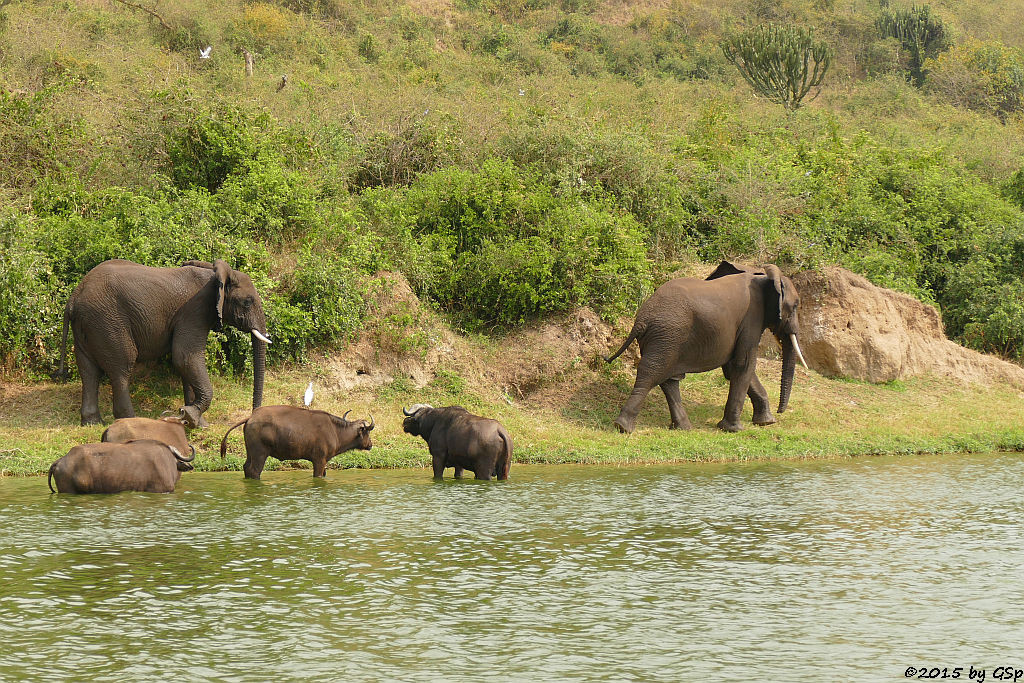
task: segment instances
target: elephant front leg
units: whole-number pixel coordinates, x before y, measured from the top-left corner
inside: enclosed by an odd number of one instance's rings
[[[747,394],[751,400],[753,408],[753,418],[752,420],[755,425],[764,426],[776,423],[776,419],[772,415],[767,393],[765,389],[755,374],[753,374],[751,380]]]
[[[194,426],[198,428],[206,428],[208,424],[203,415],[208,409],[213,399],[213,388],[205,364],[204,346],[197,351],[187,347],[179,347],[175,346],[172,350],[172,363],[181,376],[186,403],[183,409],[186,419]],[[191,393],[192,400],[188,401]]]
[[[454,478],[457,479],[461,479],[463,475],[465,469],[459,466],[455,466],[454,471]]]
[[[670,411],[671,421],[670,428],[675,429],[689,430],[692,429],[692,425],[682,405],[679,387],[680,379],[672,378],[664,382],[660,385],[666,397]]]

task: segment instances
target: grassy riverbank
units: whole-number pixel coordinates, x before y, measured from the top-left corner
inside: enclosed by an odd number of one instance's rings
[[[312,370],[313,366],[273,372],[268,378],[265,404],[296,404],[311,376],[318,382],[315,407],[340,414],[350,408],[357,417],[373,413],[378,423],[372,452],[348,452],[335,458],[332,467],[425,467],[429,462],[425,443],[401,432],[401,406],[416,402],[459,403],[475,412],[499,418],[514,436],[516,463],[599,463],[628,465],[694,461],[724,461],[851,457],[861,455],[1024,450],[1024,402],[1019,391],[1010,387],[971,385],[936,377],[879,385],[826,378],[799,368],[790,409],[771,428],[752,427],[734,435],[720,432],[713,426],[720,418],[728,387],[718,372],[689,377],[683,383],[684,402],[696,428],[689,432],[667,430],[668,414],[661,392],[650,396],[632,436],[619,435],[611,424],[632,383],[628,366],[591,369],[585,365],[524,399],[513,400],[503,393],[470,387],[451,371],[420,389],[401,379],[365,389],[329,389],[332,379]],[[44,474],[51,462],[77,443],[99,440],[103,427],[78,427],[79,384],[6,383],[0,393],[0,475]],[[240,469],[245,453],[239,429],[232,433],[227,460],[219,459],[219,441],[228,427],[248,414],[251,384],[215,376],[216,397],[209,413],[210,428],[192,432],[199,470]],[[178,405],[177,382],[157,369],[136,383],[136,404],[140,415],[154,415]],[[779,363],[762,359],[759,373],[772,395],[777,394]],[[100,391],[105,415],[110,420],[109,388]],[[749,426],[749,401],[744,415]],[[282,466],[271,460],[268,469]]]

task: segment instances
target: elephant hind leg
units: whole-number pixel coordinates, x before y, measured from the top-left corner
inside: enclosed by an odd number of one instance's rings
[[[81,420],[81,425],[96,424],[102,423],[102,416],[99,409],[98,400],[98,392],[101,370],[84,351],[80,350],[76,342],[75,349],[76,362],[82,383]]]
[[[661,384],[666,379],[664,374],[660,374],[652,367],[653,363],[647,357],[642,356],[637,371],[637,377],[630,395],[621,410],[619,416],[614,420],[614,424],[621,433],[630,433],[634,431],[636,421],[644,401],[652,388]],[[657,354],[652,353],[651,357]]]
[[[121,370],[111,373],[111,383],[113,398],[113,409],[115,418],[134,417],[135,413],[131,398],[130,391],[131,365],[127,369]]]
[[[692,425],[682,405],[679,387],[680,379],[672,378],[661,383],[660,386],[666,397],[671,417],[671,424],[669,428],[687,430],[692,429]]]

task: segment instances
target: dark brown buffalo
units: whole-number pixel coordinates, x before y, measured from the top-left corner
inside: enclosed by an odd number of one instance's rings
[[[346,419],[351,410],[339,417],[323,411],[277,405],[258,408],[247,418],[233,425],[224,436],[221,443],[221,458],[226,455],[227,435],[242,424],[247,456],[243,469],[245,478],[259,479],[268,457],[272,456],[280,460],[310,460],[313,464],[313,477],[325,477],[327,463],[332,457],[354,448],[368,450],[372,448],[370,433],[375,426],[372,417],[370,423],[364,420],[350,421]]]
[[[406,417],[403,423],[403,430],[414,436],[420,436],[427,442],[432,459],[433,473],[436,479],[442,478],[444,469],[449,466],[455,468],[455,477],[460,478],[464,469],[473,470],[476,479],[488,480],[493,476],[500,480],[507,479],[511,462],[513,447],[511,438],[503,426],[496,420],[473,415],[460,406],[437,408],[424,404],[418,404],[402,411]]]
[[[143,439],[153,439],[175,447],[181,453],[190,452],[194,456],[196,451],[189,443],[186,435],[184,419],[177,417],[165,417],[158,419],[135,417],[117,419],[102,433],[101,442],[118,442],[123,443],[134,440]]]
[[[122,443],[109,442],[85,444],[73,447],[69,452],[51,465],[48,478],[48,484],[52,492],[55,481],[58,493],[115,493],[125,491],[136,491],[158,493],[173,492],[182,472],[193,470],[191,463],[195,456],[185,458],[177,448],[150,438]]]

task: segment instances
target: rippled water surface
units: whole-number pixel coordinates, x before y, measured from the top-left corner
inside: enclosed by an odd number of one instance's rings
[[[50,496],[44,478],[0,479],[0,679],[203,680],[690,680],[709,676],[734,680],[901,680],[906,666],[1024,666],[1024,459],[1013,454],[748,465],[685,465],[666,467],[513,467],[509,482],[431,481],[428,471],[329,471],[327,481],[314,481],[308,471],[268,472],[261,483],[243,481],[239,473],[186,474],[174,495]]]

